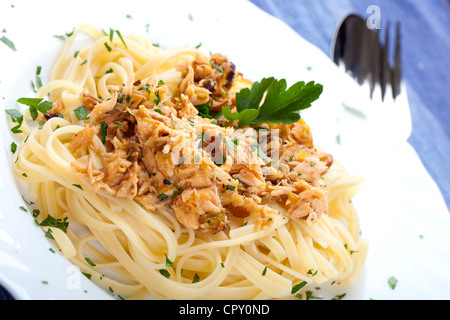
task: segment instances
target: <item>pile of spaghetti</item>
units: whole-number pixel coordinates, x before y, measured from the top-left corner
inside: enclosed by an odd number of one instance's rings
[[[304,292],[310,285],[352,281],[358,274],[365,260],[367,244],[361,239],[357,214],[351,203],[361,179],[348,174],[333,157],[315,146],[308,125],[300,118],[299,110],[308,107],[320,95],[322,88],[319,84],[300,82],[286,90],[286,81],[269,78],[253,83],[244,79],[230,60],[221,54],[204,54],[197,48],[160,48],[141,35],[123,35],[112,29],[108,33],[86,24],[69,35],[46,83],[40,87],[35,98],[22,98],[17,101],[30,107],[24,113],[24,120],[17,124],[18,116],[11,116],[14,132],[23,138],[13,160],[13,171],[26,185],[35,207],[35,218],[59,251],[93,281],[127,299],[283,299],[305,297]],[[90,39],[89,45],[77,49],[75,39],[83,34]]]

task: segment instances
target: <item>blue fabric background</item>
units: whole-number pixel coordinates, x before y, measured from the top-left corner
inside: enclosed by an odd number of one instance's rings
[[[413,131],[409,141],[419,155],[426,168],[441,190],[448,207],[450,207],[450,55],[450,2],[445,0],[290,0],[249,0],[265,11],[285,22],[307,40],[329,54],[332,36],[340,20],[348,14],[356,13],[366,18],[372,14],[367,12],[367,8],[372,5],[379,6],[381,13],[381,34],[385,34],[383,28],[389,20],[393,35],[395,21],[401,21],[402,45],[402,72],[407,88],[413,124]]]
[[[402,25],[402,44],[403,74],[407,87],[413,123],[413,131],[409,141],[418,153],[428,171],[440,188],[448,206],[450,206],[450,112],[450,58],[450,3],[446,0],[291,0],[249,0],[260,8],[285,22],[307,40],[321,49],[328,54],[333,33],[339,21],[349,13],[356,13],[368,18],[367,8],[371,5],[378,5],[381,10],[382,28],[388,20],[392,23],[400,21]],[[0,287],[0,300],[11,299],[10,295]]]

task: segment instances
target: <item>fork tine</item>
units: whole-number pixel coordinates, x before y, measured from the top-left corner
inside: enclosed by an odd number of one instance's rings
[[[346,38],[343,58],[346,71],[350,71],[354,77],[356,77],[360,63],[360,57],[359,52],[361,45],[363,37],[364,27],[363,29],[364,21],[361,19],[351,19],[345,24],[346,30]]]
[[[363,28],[362,38],[361,41],[362,41],[360,49],[360,59],[359,57],[360,64],[358,69],[357,78],[358,84],[362,85],[366,79],[367,80],[369,74],[372,51],[371,45],[372,41],[373,31],[365,25],[361,28]]]
[[[370,86],[370,97],[373,98],[373,94],[375,87],[379,80],[380,70],[380,55],[379,57],[380,51],[379,30],[375,29],[373,32],[371,44],[372,51],[370,63],[371,67],[370,78],[369,76]]]
[[[395,99],[400,93],[401,89],[400,85],[401,83],[402,72],[401,63],[401,55],[400,22],[397,22],[396,27],[395,51],[394,56],[394,65],[391,72],[391,82],[393,98]]]
[[[389,29],[390,25],[389,21],[387,21],[386,26],[385,38],[384,45],[381,45],[381,49],[380,56],[381,60],[380,62],[381,66],[380,71],[380,84],[382,97],[382,101],[384,101],[386,90],[387,85],[390,81],[390,76],[391,70],[388,56],[389,54]]]
[[[338,66],[342,60],[344,65],[346,72],[350,73],[361,86],[365,81],[369,81],[370,93],[370,98],[373,98],[373,94],[377,85],[380,85],[382,102],[385,99],[388,86],[391,86],[393,99],[397,97],[401,89],[401,80],[402,74],[401,61],[400,22],[396,22],[395,47],[394,60],[392,64],[389,55],[390,22],[387,21],[384,43],[381,42],[379,29],[368,29],[365,22],[359,15],[351,14],[344,19],[336,31],[335,40],[331,43],[334,45],[330,53],[331,57]]]

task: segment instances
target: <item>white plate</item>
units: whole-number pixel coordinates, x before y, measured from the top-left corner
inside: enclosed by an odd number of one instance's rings
[[[363,175],[367,178],[355,201],[361,220],[362,236],[370,241],[366,265],[360,278],[348,288],[346,298],[353,299],[450,299],[450,240],[448,234],[450,227],[450,216],[437,187],[406,140],[410,133],[410,116],[406,101],[395,109],[388,108],[368,99],[366,90],[357,86],[353,81],[331,62],[325,54],[299,36],[282,22],[266,14],[247,1],[242,0],[230,1],[128,1],[126,7],[122,1],[27,1],[23,0],[12,5],[2,0],[0,7],[0,31],[6,29],[2,34],[12,40],[17,48],[16,53],[0,42],[1,138],[0,175],[0,282],[18,299],[111,299],[111,294],[100,289],[80,274],[59,254],[50,252],[51,246],[39,228],[34,225],[32,217],[18,208],[26,205],[11,173],[10,167],[12,135],[6,125],[5,108],[14,108],[17,98],[31,95],[30,83],[34,78],[37,65],[42,66],[43,77],[48,74],[52,61],[62,43],[52,35],[63,35],[82,23],[91,23],[106,30],[119,29],[123,34],[134,33],[148,34],[151,41],[165,47],[184,45],[195,46],[201,42],[204,51],[219,52],[229,57],[247,78],[255,80],[270,76],[287,79],[289,83],[314,80],[324,85],[324,93],[317,103],[303,113],[303,117],[312,127],[315,143],[330,152],[345,165],[350,172]],[[393,291],[387,282],[391,275],[399,280]],[[343,103],[364,113],[364,117],[356,115],[344,107]]]

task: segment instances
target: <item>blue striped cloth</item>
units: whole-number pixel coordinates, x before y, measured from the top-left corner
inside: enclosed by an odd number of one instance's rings
[[[366,18],[370,16],[372,12],[367,13],[369,6],[376,5],[380,8],[381,22],[381,33],[389,20],[392,27],[397,21],[401,21],[403,78],[407,87],[413,125],[413,129],[409,141],[418,154],[429,173],[439,187],[448,207],[450,207],[450,75],[450,34],[450,2],[446,0],[405,0],[399,1],[383,0],[249,0],[263,10],[285,22],[304,38],[329,55],[330,45],[335,29],[342,18],[351,13],[356,13]]]

